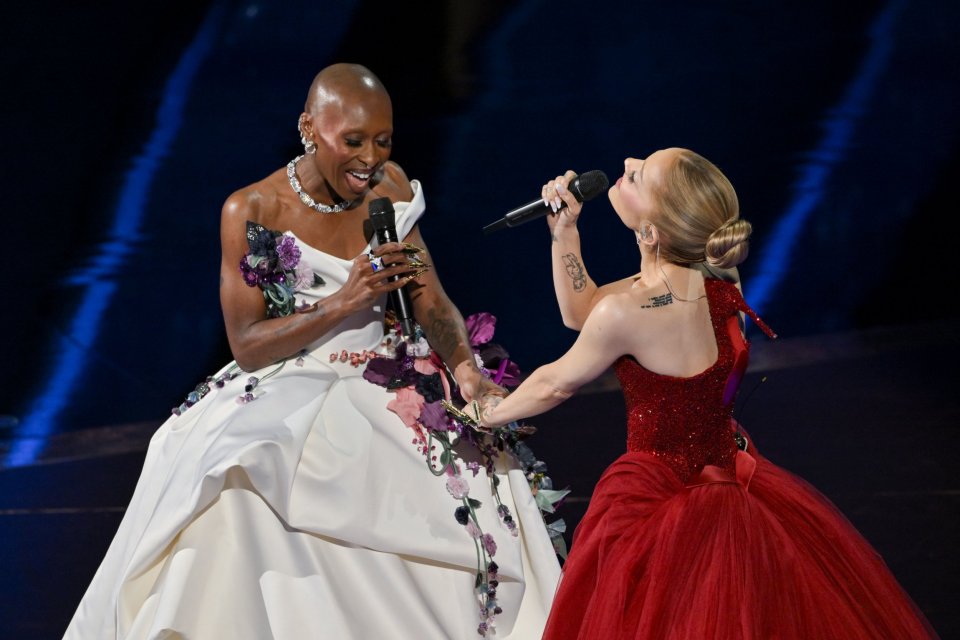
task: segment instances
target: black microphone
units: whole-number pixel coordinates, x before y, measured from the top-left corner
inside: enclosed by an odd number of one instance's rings
[[[368,206],[369,218],[375,232],[378,241],[381,245],[390,242],[399,242],[395,224],[395,212],[389,197],[381,197],[371,201]],[[412,336],[414,332],[414,316],[410,299],[405,287],[389,292],[390,302],[398,317],[402,334],[406,337]],[[399,275],[389,276],[388,281],[395,282],[403,276]]]
[[[542,199],[538,199],[509,212],[501,219],[484,227],[483,231],[488,234],[503,228],[517,226],[550,213],[552,209],[544,203]],[[568,184],[568,189],[575,197],[578,202],[588,201],[607,189],[609,184],[607,176],[601,170],[592,170],[582,174]],[[561,202],[561,209],[566,207],[566,202]]]

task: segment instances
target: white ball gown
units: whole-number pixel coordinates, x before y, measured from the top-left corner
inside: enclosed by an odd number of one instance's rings
[[[442,477],[432,476],[403,421],[385,407],[394,394],[361,378],[363,368],[331,359],[329,354],[377,348],[383,338],[384,298],[341,323],[268,378],[273,366],[251,374],[261,378],[254,402],[239,403],[249,376],[242,373],[162,425],[151,440],[140,479],[115,538],[66,631],[65,640],[142,639],[390,639],[443,640],[478,637],[477,556],[474,541],[453,516],[456,507]],[[464,474],[472,495],[487,507],[475,510],[483,531],[495,537],[499,581],[495,639],[539,639],[560,574],[559,563],[522,469],[502,456],[499,494],[519,524],[520,536],[514,538],[498,518],[486,472]],[[310,304],[333,293],[345,282],[352,262],[318,251],[293,236],[304,260],[325,282],[297,294],[297,301]],[[396,204],[398,236],[405,237],[425,211],[420,183],[413,181],[414,199]]]

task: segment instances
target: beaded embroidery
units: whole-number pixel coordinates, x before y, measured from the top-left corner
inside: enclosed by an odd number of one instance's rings
[[[726,399],[725,392],[729,378],[737,373],[736,364],[744,368],[750,344],[745,340],[731,337],[727,322],[740,311],[746,312],[769,337],[777,337],[748,306],[734,285],[714,279],[706,279],[705,283],[711,318],[718,349],[717,361],[706,370],[691,377],[681,378],[657,374],[645,369],[633,357],[623,356],[615,362],[614,368],[622,387],[627,409],[627,450],[648,453],[657,457],[670,467],[684,483],[708,463],[732,471],[737,448],[730,426],[733,409],[732,395]]]

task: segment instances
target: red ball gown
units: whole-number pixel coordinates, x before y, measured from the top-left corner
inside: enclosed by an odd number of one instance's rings
[[[575,533],[543,638],[550,640],[687,639],[692,640],[897,639],[936,638],[936,634],[875,551],[832,504],[808,483],[762,458],[732,418],[733,400],[746,367],[749,346],[740,333],[738,311],[746,312],[770,335],[734,286],[711,278],[705,285],[719,353],[716,364],[690,379],[666,376],[647,371],[631,357],[621,357],[614,365],[627,401],[629,449],[606,470],[596,487],[588,510]]]

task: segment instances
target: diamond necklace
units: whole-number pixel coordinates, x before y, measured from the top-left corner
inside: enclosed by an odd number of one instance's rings
[[[320,213],[340,213],[353,203],[344,201],[331,206],[315,201],[302,187],[296,175],[296,165],[303,155],[299,155],[289,162],[287,166],[287,174],[290,185],[297,195],[302,203]]]

